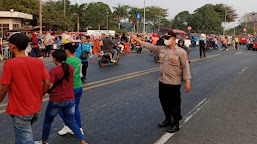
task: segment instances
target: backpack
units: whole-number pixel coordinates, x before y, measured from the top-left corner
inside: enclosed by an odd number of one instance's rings
[[[89,52],[87,51],[83,51],[82,47],[82,43],[81,46],[81,51],[82,51],[80,56],[81,60],[85,60],[89,58],[88,57]]]

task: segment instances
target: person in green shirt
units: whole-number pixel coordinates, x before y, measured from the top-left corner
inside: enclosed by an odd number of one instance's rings
[[[82,133],[84,136],[83,130],[81,126],[81,116],[79,108],[80,101],[83,91],[82,87],[82,83],[80,75],[81,69],[81,60],[78,58],[77,58],[75,54],[77,46],[76,43],[68,43],[64,45],[64,48],[68,57],[66,61],[67,64],[71,64],[73,66],[74,70],[74,75],[73,73],[74,79],[74,86],[75,104],[75,118],[76,122]],[[63,129],[58,132],[59,135],[72,134],[74,134],[72,130],[67,126],[66,121],[64,117],[62,112],[60,111],[59,113],[62,118],[64,122],[64,126]]]

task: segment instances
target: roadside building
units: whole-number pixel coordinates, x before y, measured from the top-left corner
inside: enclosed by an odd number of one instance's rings
[[[5,33],[5,31],[16,29],[22,27],[26,27],[24,26],[28,25],[28,21],[32,20],[33,19],[33,15],[20,12],[16,12],[12,9],[9,11],[0,11],[0,37],[3,37]]]

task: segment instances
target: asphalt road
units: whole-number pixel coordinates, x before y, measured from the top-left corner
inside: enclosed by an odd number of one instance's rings
[[[164,119],[164,117],[158,97],[158,79],[159,73],[158,69],[159,65],[154,62],[153,57],[149,56],[147,50],[143,51],[141,55],[134,52],[127,56],[122,57],[119,65],[111,65],[101,68],[95,62],[89,66],[88,73],[88,80],[87,84],[83,86],[84,90],[80,107],[82,114],[82,123],[86,138],[86,142],[90,144],[150,144],[159,143],[186,144],[190,143],[197,144],[203,144],[232,143],[239,144],[244,143],[251,144],[257,143],[256,132],[256,112],[257,103],[255,83],[257,79],[256,71],[257,69],[257,52],[253,51],[248,51],[245,46],[241,46],[238,51],[227,51],[213,50],[206,53],[208,57],[204,59],[199,59],[199,52],[195,47],[190,54],[191,64],[190,64],[192,79],[191,84],[192,88],[191,92],[187,94],[183,91],[184,85],[182,85],[182,111],[183,119],[180,124],[182,129],[175,134],[167,134],[165,128],[158,128],[157,124]],[[10,144],[14,143],[13,129],[10,116],[4,113],[6,98],[0,107],[0,143],[6,144]],[[49,143],[54,144],[74,144],[78,143],[75,137],[71,135],[63,136],[58,136],[57,132],[63,127],[62,121],[58,115],[54,121],[49,139]],[[35,140],[40,140],[42,132],[42,125],[47,104],[47,98],[46,96],[42,106],[42,113],[40,119],[33,125],[34,137]],[[43,59],[48,69],[54,66],[50,57],[47,59]]]

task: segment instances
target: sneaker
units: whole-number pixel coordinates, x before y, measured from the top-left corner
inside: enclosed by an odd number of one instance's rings
[[[83,129],[81,127],[80,130],[82,134],[83,136],[84,134]]]
[[[61,136],[68,134],[74,135],[74,133],[69,127],[65,125],[62,130],[58,131],[58,134]]]
[[[50,144],[48,143],[43,143],[42,140],[40,141],[35,141],[35,144]]]
[[[82,77],[81,80],[84,84],[85,83],[87,82],[86,78]]]
[[[172,124],[168,130],[166,131],[169,133],[176,133],[174,132],[179,131],[180,127],[179,129],[179,124]]]
[[[112,63],[116,63],[118,61],[114,60],[111,60]]]

